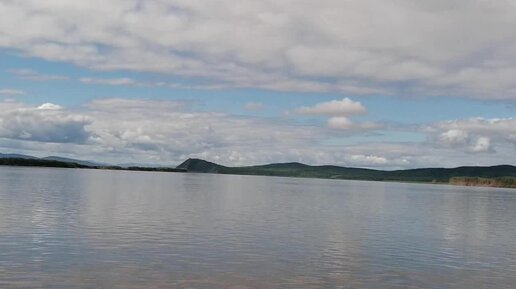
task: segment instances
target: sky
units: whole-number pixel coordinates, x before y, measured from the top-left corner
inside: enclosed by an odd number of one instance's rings
[[[512,0],[387,0],[275,0],[208,1],[190,0],[0,0],[0,153],[23,153],[38,156],[56,155],[116,164],[131,163],[174,166],[191,157],[200,158],[226,165],[249,165],[293,161],[316,165],[326,164],[383,169],[477,165],[516,164],[516,1]]]

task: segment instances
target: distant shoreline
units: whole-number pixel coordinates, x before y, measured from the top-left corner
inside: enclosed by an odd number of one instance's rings
[[[0,158],[0,166],[32,167],[41,167],[64,168],[93,169],[108,170],[138,171],[168,172],[177,172],[184,173],[188,172],[184,169],[179,168],[159,167],[144,167],[134,166],[126,167],[105,165],[107,166],[97,166],[85,165],[73,162],[67,162],[51,160],[37,159],[13,158]]]
[[[185,169],[190,172],[244,175],[253,175],[295,177],[327,179],[359,180],[370,181],[381,181],[411,183],[419,183],[482,186],[516,188],[516,166],[504,165],[484,167],[432,168],[426,168],[388,171],[369,169],[327,165],[313,166],[300,163],[278,163],[263,165],[240,167],[228,167],[200,159],[188,159],[177,167]]]
[[[128,167],[105,165],[92,166],[71,162],[34,158],[0,158],[0,166],[35,167],[70,168],[130,171],[167,172],[185,173],[189,172],[234,175],[248,175],[324,179],[391,182],[432,184],[444,184],[460,186],[494,187],[505,188],[516,188],[516,167],[511,166],[478,167],[462,167],[450,169],[436,168],[390,171],[385,171],[355,168],[349,168],[333,166],[310,166],[297,163],[273,164],[261,166],[239,167],[226,167],[202,160],[190,159],[184,162],[177,167],[148,167],[132,166]],[[507,168],[502,172],[509,175],[496,175],[500,167]],[[464,176],[460,176],[460,170],[465,171]]]

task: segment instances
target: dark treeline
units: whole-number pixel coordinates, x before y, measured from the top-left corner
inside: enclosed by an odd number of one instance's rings
[[[56,161],[54,160],[35,159],[13,158],[0,158],[0,165],[9,166],[23,166],[46,167],[70,168],[95,168],[84,165],[81,165],[76,163]]]
[[[162,167],[140,167],[134,166],[126,168],[119,166],[92,166],[82,165],[77,163],[71,162],[66,162],[53,160],[39,159],[11,158],[0,158],[0,165],[7,166],[19,166],[42,167],[69,168],[94,169],[120,170],[139,171],[145,171],[168,172],[187,172],[183,169]]]

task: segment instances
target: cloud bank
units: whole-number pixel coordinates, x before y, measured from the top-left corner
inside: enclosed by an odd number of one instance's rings
[[[91,136],[91,133],[87,131],[86,127],[91,121],[84,115],[70,113],[64,110],[59,106],[54,104],[46,103],[36,107],[31,107],[20,103],[10,102],[0,102],[0,137],[18,140],[49,143],[74,143],[79,144],[87,142]]]
[[[188,157],[198,157],[228,165],[247,165],[277,162],[298,161],[311,164],[329,164],[377,168],[405,168],[434,166],[491,165],[511,162],[516,148],[516,119],[487,119],[477,118],[431,123],[417,127],[387,127],[376,134],[387,134],[397,131],[416,132],[426,136],[426,140],[409,142],[342,142],[342,131],[315,124],[308,124],[289,118],[265,118],[199,111],[195,110],[189,101],[139,99],[105,98],[91,101],[83,106],[71,109],[50,103],[31,105],[11,100],[0,102],[0,146],[3,151],[18,151],[41,154],[55,154],[118,163],[150,163],[168,165],[176,165]],[[369,130],[356,128],[367,124],[357,123],[348,123],[344,120],[335,124],[346,131],[346,136],[367,134]],[[341,116],[329,118],[334,121]]]
[[[471,119],[439,122],[424,128],[424,131],[428,132],[430,137],[436,146],[460,149],[473,153],[495,152],[497,145],[504,145],[513,146],[516,150],[516,119],[510,118],[501,119],[469,118]]]
[[[417,1],[403,0],[389,1],[367,0],[354,1],[326,0],[319,1],[297,0],[272,1],[268,0],[245,0],[236,2],[227,0],[200,1],[194,0],[152,1],[120,0],[76,0],[22,1],[0,0],[0,47],[28,56],[54,61],[63,61],[98,70],[132,70],[142,72],[154,72],[207,79],[223,87],[248,87],[278,90],[316,92],[337,92],[356,95],[365,94],[465,96],[481,99],[497,99],[514,100],[516,96],[516,31],[516,6],[513,0],[485,1],[459,0],[454,1],[432,0]],[[24,72],[25,77],[37,78],[41,77]],[[113,80],[110,84],[124,84],[125,81]]]

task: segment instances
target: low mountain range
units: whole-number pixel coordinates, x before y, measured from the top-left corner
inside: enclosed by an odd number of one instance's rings
[[[104,166],[109,164],[94,162],[92,161],[82,160],[70,158],[55,156],[49,156],[41,158],[36,157],[34,156],[19,154],[4,154],[0,153],[0,159],[16,159],[37,160],[45,160],[62,162],[67,163],[74,163],[85,166]]]
[[[344,167],[327,165],[319,166],[312,166],[296,162],[271,164],[254,166],[234,167],[229,167],[199,159],[189,159],[176,167],[191,172],[225,174],[254,175],[318,178],[358,180],[383,181],[419,182],[436,183],[453,183],[469,185],[474,185],[478,183],[491,186],[516,187],[516,166],[508,165],[491,166],[487,167],[475,166],[466,166],[454,168],[429,168],[387,171],[370,169]]]
[[[19,154],[6,154],[0,153],[0,159],[9,158],[29,159],[39,159],[36,157],[27,155]]]
[[[55,156],[50,156],[41,158],[33,156],[20,154],[4,154],[0,153],[0,165],[9,166],[22,166],[45,167],[70,168],[102,169],[119,170],[144,171],[176,172],[186,172],[186,170],[181,169],[177,169],[174,167],[159,166],[135,165],[130,164],[122,165],[114,165],[91,161]]]
[[[231,167],[221,165],[200,159],[188,159],[176,167],[164,167],[128,166],[112,165],[101,163],[54,156],[39,158],[33,156],[17,154],[0,154],[0,165],[75,168],[105,169],[122,170],[203,173],[246,175],[255,175],[289,177],[319,178],[379,181],[419,182],[432,183],[447,183],[460,185],[509,187],[516,188],[516,166],[509,165],[487,166],[466,166],[454,168],[429,168],[398,170],[379,170],[327,165],[313,166],[295,162],[287,163],[279,163],[253,166]]]

